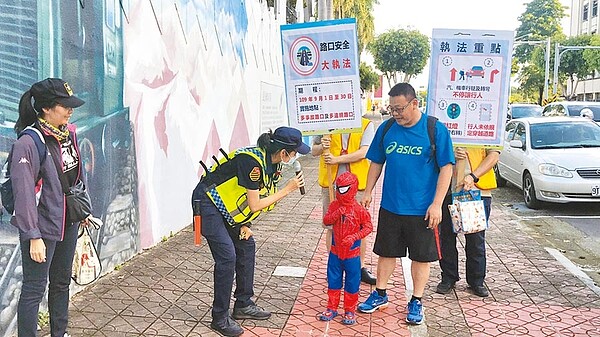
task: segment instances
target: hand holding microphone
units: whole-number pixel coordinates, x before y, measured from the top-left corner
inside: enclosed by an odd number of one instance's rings
[[[301,195],[304,195],[305,193],[304,181],[302,173],[302,170],[300,162],[296,160],[293,164],[296,176],[302,178],[302,183],[300,187],[300,191]]]

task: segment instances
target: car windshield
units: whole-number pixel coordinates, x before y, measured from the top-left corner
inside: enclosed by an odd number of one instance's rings
[[[598,122],[599,120],[600,122],[600,105],[567,105],[567,108],[569,112],[569,116],[581,116],[581,110],[586,109],[590,109],[593,114],[593,120]]]
[[[540,106],[512,106],[511,109],[512,118],[514,119],[516,118],[533,117],[537,117],[542,115],[542,110],[544,109]]]
[[[534,149],[565,148],[594,147],[600,147],[600,126],[591,122],[560,122],[533,124],[530,126],[531,146]]]

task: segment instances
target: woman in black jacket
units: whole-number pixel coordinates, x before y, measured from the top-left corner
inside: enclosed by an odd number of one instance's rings
[[[10,172],[14,196],[14,213],[10,222],[19,229],[20,244],[22,256],[23,282],[18,307],[18,337],[36,336],[39,306],[43,298],[48,283],[48,307],[50,319],[51,337],[69,336],[66,332],[68,320],[69,290],[73,258],[78,234],[78,225],[66,217],[66,205],[63,185],[72,186],[81,178],[81,164],[74,125],[68,123],[74,109],[85,103],[75,96],[67,82],[56,78],[48,78],[32,85],[30,89],[22,95],[19,105],[19,117],[15,126],[15,131],[19,136],[11,151]],[[44,151],[37,151],[42,140]],[[26,128],[31,131],[23,132]]]

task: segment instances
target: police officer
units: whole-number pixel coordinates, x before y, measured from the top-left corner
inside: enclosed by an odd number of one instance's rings
[[[264,133],[259,137],[256,147],[242,148],[232,152],[219,165],[215,165],[202,178],[193,193],[192,202],[198,204],[202,219],[202,234],[206,239],[215,262],[214,273],[214,295],[211,328],[226,336],[240,336],[243,332],[241,326],[229,316],[230,297],[233,286],[234,274],[236,279],[235,301],[232,315],[234,319],[249,319],[264,320],[270,317],[271,313],[257,306],[252,300],[253,293],[255,257],[255,242],[250,229],[250,221],[254,219],[263,211],[270,211],[275,203],[305,184],[302,174],[296,176],[282,189],[278,191],[276,186],[280,178],[281,165],[291,163],[297,154],[307,154],[311,149],[303,143],[300,130],[288,127],[279,127],[273,132]]]

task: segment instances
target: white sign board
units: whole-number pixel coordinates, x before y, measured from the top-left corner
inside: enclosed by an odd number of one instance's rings
[[[432,36],[432,51],[430,63],[430,73],[427,104],[427,113],[436,117],[448,127],[454,144],[458,146],[482,146],[501,149],[503,147],[504,131],[509,95],[511,64],[511,57],[513,49],[513,31],[454,30],[450,29],[434,29]]]
[[[284,72],[290,126],[301,130],[305,135],[347,132],[361,130],[361,106],[358,52],[356,26],[356,20],[352,18],[339,20],[323,21],[281,26]]]

